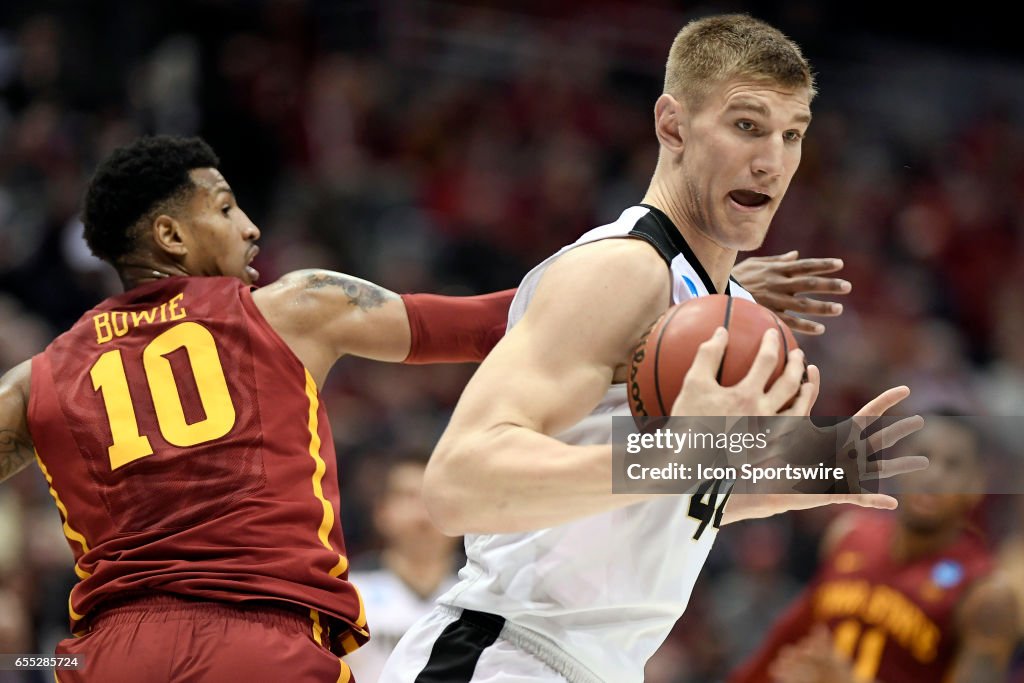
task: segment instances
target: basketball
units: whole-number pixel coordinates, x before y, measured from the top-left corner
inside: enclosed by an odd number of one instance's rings
[[[631,411],[634,417],[668,415],[701,343],[709,339],[717,327],[722,326],[729,331],[729,342],[717,377],[722,386],[733,386],[746,375],[756,356],[764,333],[770,329],[778,329],[783,337],[777,363],[769,384],[773,383],[783,371],[787,354],[798,346],[790,329],[770,310],[753,302],[724,295],[711,295],[696,298],[669,308],[639,341],[632,356],[628,392]]]

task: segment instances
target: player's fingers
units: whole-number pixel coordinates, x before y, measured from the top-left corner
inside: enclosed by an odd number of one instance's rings
[[[814,293],[847,294],[853,287],[849,281],[839,278],[806,275],[797,277],[791,276],[785,284],[785,291],[792,293]]]
[[[817,322],[796,317],[792,315],[785,313],[776,312],[776,314],[782,322],[786,324],[794,333],[799,333],[807,335],[820,335],[824,333],[825,329],[825,325]]]
[[[868,472],[861,476],[861,481],[874,480],[895,476],[925,469],[929,466],[929,459],[924,456],[904,456],[896,458],[879,460],[868,463]]]
[[[840,315],[843,311],[843,307],[841,303],[798,296],[791,296],[789,297],[780,297],[780,304],[788,311],[805,315],[811,315],[827,317],[834,317]]]
[[[767,393],[767,397],[773,407],[778,410],[795,398],[801,390],[805,373],[804,353],[799,349],[794,349],[787,354],[786,364],[782,373],[771,386]]]
[[[877,431],[867,439],[868,455],[891,447],[904,438],[922,429],[924,425],[924,419],[918,415],[902,418],[896,422]]]
[[[790,275],[817,275],[831,273],[841,270],[844,266],[842,259],[836,258],[805,258],[803,259],[796,259],[785,266],[785,272]]]
[[[754,257],[759,260],[764,261],[776,262],[795,261],[798,259],[799,253],[797,250],[792,250],[783,254]]]
[[[891,388],[883,392],[863,406],[855,415],[855,417],[868,419],[863,421],[856,422],[863,427],[873,422],[873,419],[882,415],[888,410],[906,398],[910,395],[910,389],[906,385]]]
[[[740,384],[755,387],[759,393],[763,393],[769,380],[777,365],[781,343],[779,330],[773,328],[766,331],[762,337],[761,344],[753,362],[745,377],[741,380]],[[793,386],[791,395],[796,392],[797,387]]]
[[[807,378],[800,387],[800,391],[796,399],[790,407],[778,414],[781,416],[797,416],[804,417],[809,416],[820,390],[820,374],[816,365],[809,365],[806,370]]]
[[[691,366],[686,375],[687,381],[692,377],[716,378],[722,361],[728,341],[728,331],[723,327],[718,327],[710,338],[701,344],[698,348]]]
[[[896,509],[898,502],[894,497],[884,494],[832,494],[826,497],[830,499],[827,503],[832,504],[853,504],[861,507],[883,509]]]

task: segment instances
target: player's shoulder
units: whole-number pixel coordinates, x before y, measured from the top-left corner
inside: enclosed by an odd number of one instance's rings
[[[586,293],[618,291],[622,298],[657,296],[666,301],[670,286],[670,281],[664,260],[651,245],[641,240],[630,238],[609,238],[581,245],[570,250],[555,261],[544,275],[549,284],[555,283],[566,291],[582,290]]]
[[[14,366],[0,377],[0,395],[8,395],[19,397],[27,403],[31,383],[32,363],[32,359],[28,359]]]

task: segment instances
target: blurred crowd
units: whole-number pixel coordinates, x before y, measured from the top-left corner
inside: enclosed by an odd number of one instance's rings
[[[641,198],[657,156],[650,111],[660,90],[664,56],[676,30],[697,12],[723,9],[696,4],[685,12],[652,3],[517,3],[515,12],[498,3],[192,0],[147,3],[10,1],[0,8],[0,370],[26,359],[118,286],[112,272],[89,254],[80,236],[79,201],[94,164],[115,147],[142,133],[201,134],[214,146],[242,207],[263,231],[258,267],[265,283],[296,267],[327,267],[367,278],[397,291],[480,292],[514,286],[531,265]],[[762,252],[842,257],[854,289],[824,337],[802,342],[824,377],[818,414],[849,414],[884,387],[905,383],[913,388],[911,411],[941,408],[968,414],[1016,415],[1024,400],[1024,212],[1024,57],[952,51],[895,36],[823,35],[798,4],[781,2],[765,17],[805,44],[821,89],[801,166]],[[662,683],[718,680],[763,634],[771,617],[812,573],[818,536],[832,513],[818,511],[723,531],[688,613],[648,676]],[[345,360],[323,389],[340,455],[344,529],[352,556],[380,545],[369,514],[389,456],[430,451],[472,367],[399,367]],[[74,581],[70,555],[43,479],[37,472],[20,475],[0,488],[0,652],[45,652],[66,633],[67,593]],[[997,537],[1017,525],[1012,501],[991,504],[991,527]]]

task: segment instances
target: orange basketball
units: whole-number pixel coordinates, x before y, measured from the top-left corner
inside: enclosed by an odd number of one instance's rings
[[[722,386],[731,386],[740,381],[747,373],[755,358],[764,334],[768,329],[778,329],[783,337],[776,368],[769,382],[773,383],[783,371],[788,352],[798,347],[792,332],[773,312],[756,303],[723,295],[711,295],[696,298],[669,308],[638,343],[632,357],[628,391],[631,411],[634,417],[668,415],[701,343],[709,339],[717,327],[724,326],[729,332],[729,342],[717,377]]]

